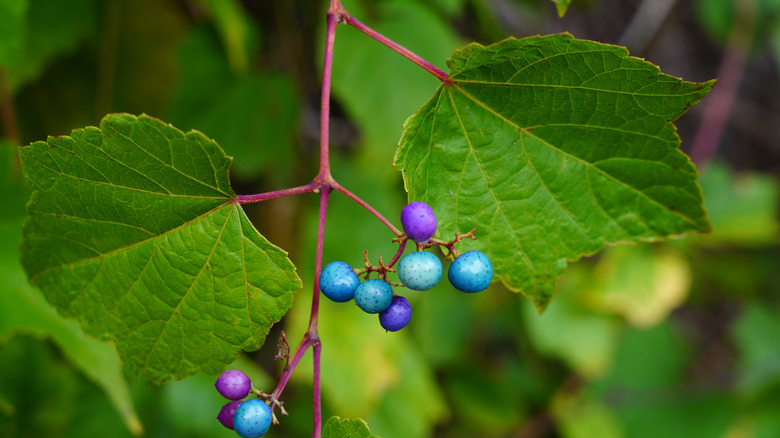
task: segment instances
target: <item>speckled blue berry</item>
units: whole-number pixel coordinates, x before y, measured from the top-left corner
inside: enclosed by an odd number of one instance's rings
[[[242,403],[236,411],[233,421],[234,430],[242,437],[247,438],[259,438],[267,432],[272,422],[272,412],[269,406],[264,402],[258,399],[251,399]]]
[[[215,382],[215,386],[219,393],[224,397],[231,400],[238,400],[247,396],[251,390],[251,381],[247,375],[241,371],[233,369],[234,370],[228,370],[222,373]]]
[[[378,279],[370,279],[360,284],[354,294],[355,302],[361,309],[367,313],[374,314],[384,311],[391,303],[393,296],[392,288],[386,281]]]
[[[398,296],[394,296],[390,305],[390,306],[379,314],[379,318],[380,324],[385,330],[395,332],[405,327],[410,321],[412,313],[411,305],[409,303],[404,297]]]
[[[437,227],[437,222],[433,211],[430,206],[423,202],[415,201],[404,207],[401,216],[401,223],[405,233],[412,240],[418,242],[422,242],[427,240],[433,236]]]
[[[353,299],[355,291],[361,282],[349,264],[339,261],[334,261],[325,266],[320,274],[319,283],[320,289],[324,295],[333,301],[338,302],[346,302]]]
[[[472,293],[481,291],[487,288],[491,282],[493,274],[493,270],[492,265],[488,257],[483,253],[474,249],[461,255],[449,266],[448,275],[449,280],[454,287],[460,291]]]
[[[420,251],[404,255],[399,261],[397,270],[400,281],[406,286],[411,289],[419,291],[428,290],[434,287],[441,279],[443,271],[442,265],[438,257],[428,252]]]
[[[233,430],[234,428],[233,422],[235,414],[238,408],[243,402],[242,400],[235,400],[229,402],[222,407],[217,417],[217,418],[223,426],[229,429]]]

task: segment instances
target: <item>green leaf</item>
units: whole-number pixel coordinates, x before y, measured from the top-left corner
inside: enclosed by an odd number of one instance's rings
[[[322,434],[323,438],[358,438],[362,437],[369,438],[380,438],[371,434],[367,424],[361,419],[356,418],[344,419],[343,420],[339,417],[333,416],[325,423]]]
[[[592,312],[582,302],[581,291],[588,287],[593,278],[588,268],[577,265],[564,278],[561,285],[561,293],[555,304],[549,308],[543,316],[538,315],[535,308],[528,302],[523,300],[520,305],[524,316],[523,320],[529,337],[539,351],[562,359],[567,365],[585,378],[593,378],[604,374],[612,365],[619,338],[620,326],[614,318]]]
[[[229,159],[217,144],[197,132],[185,133],[148,116],[108,115],[98,128],[75,129],[70,137],[50,138],[21,149],[23,168],[34,190],[23,229],[22,264],[31,280],[62,315],[79,320],[87,333],[104,340],[113,340],[133,379],[154,383],[183,378],[197,372],[218,373],[242,351],[261,347],[272,324],[279,320],[292,304],[293,294],[302,284],[284,251],[273,245],[256,231],[236,201],[228,180]]]
[[[780,350],[778,350],[776,339],[780,334],[780,323],[778,319],[778,312],[765,304],[752,303],[740,315],[735,324],[730,327],[732,336],[739,348],[740,354],[737,365],[739,372],[738,386],[741,391],[754,398],[771,388],[780,388]]]
[[[365,165],[374,168],[374,178],[378,175],[386,176],[388,180],[397,181],[397,173],[390,167],[377,167],[375,163],[392,161],[393,147],[403,131],[402,124],[409,114],[416,109],[420,96],[428,95],[438,82],[434,77],[386,47],[366,36],[350,26],[339,27],[333,62],[333,93],[359,127],[362,141],[365,146],[361,159]],[[360,13],[360,1],[346,7],[357,16],[377,17],[365,23],[389,38],[407,47],[427,60],[440,60],[446,58],[461,42],[448,24],[423,2],[406,0],[391,0],[376,3],[376,14]]]
[[[252,24],[244,12],[240,0],[201,0],[198,2],[210,9],[222,40],[223,45],[231,66],[234,72],[246,72],[249,68],[249,49],[251,41],[256,38],[255,32],[252,28]]]
[[[621,438],[625,436],[619,421],[607,405],[597,400],[573,396],[566,394],[561,394],[554,410],[554,415],[560,425],[561,436],[565,438],[588,438],[592,437],[611,438]]]
[[[16,39],[20,52],[15,62],[11,63],[9,71],[11,89],[16,90],[39,77],[49,63],[57,57],[75,51],[80,43],[97,34],[100,3],[96,0],[70,0],[66,2],[58,0],[37,0],[21,3],[30,3],[22,18],[24,22],[18,34],[12,36],[13,40],[6,40],[0,30],[0,46]],[[0,2],[0,9],[19,1],[13,0]],[[7,21],[5,13],[0,11],[0,16],[5,25],[10,25],[11,20]]]
[[[595,275],[591,284],[582,286],[589,292],[588,297],[589,305],[597,310],[621,315],[633,326],[643,328],[652,327],[667,318],[671,312],[682,304],[688,296],[691,282],[691,268],[686,258],[670,246],[648,245],[610,247],[605,250],[595,270]]]
[[[192,32],[180,47],[179,58],[180,78],[168,119],[177,126],[183,129],[192,127],[215,139],[234,160],[231,170],[231,176],[257,177],[258,173],[288,168],[291,159],[299,116],[299,98],[291,81],[285,76],[250,74],[237,76],[230,69],[218,41],[208,27],[201,27]]]
[[[27,0],[5,0],[0,3],[0,17],[4,17],[0,22],[0,68],[7,68],[11,66],[16,66],[22,56],[22,52],[26,25],[25,20],[25,15],[28,5]]]
[[[709,246],[730,245],[749,246],[772,245],[778,241],[780,226],[777,214],[780,209],[780,186],[777,179],[770,176],[753,173],[734,174],[725,163],[712,162],[702,172],[700,179],[706,207],[711,219],[713,231],[710,235],[698,237],[699,241]]]
[[[0,282],[0,345],[6,344],[14,337],[21,334],[31,334],[52,339],[67,358],[89,378],[99,385],[123,419],[128,429],[135,435],[141,435],[143,430],[131,400],[128,386],[119,360],[113,346],[88,337],[84,334],[77,323],[61,318],[45,300],[41,293],[29,285],[19,261],[18,250],[21,239],[21,227],[24,217],[24,206],[29,196],[29,191],[22,183],[22,175],[16,167],[15,154],[16,148],[12,148],[0,141],[0,197],[3,201],[3,209],[0,215]]]
[[[559,16],[560,17],[562,18],[565,14],[571,2],[571,0],[551,0],[556,4],[556,8]]]
[[[452,73],[425,105],[408,119],[394,163],[402,172],[410,200],[427,201],[439,218],[438,236],[448,238],[477,226],[478,242],[464,242],[464,249],[479,248],[491,258],[496,276],[508,287],[533,299],[539,311],[544,311],[554,294],[555,280],[563,273],[567,262],[598,251],[606,244],[655,239],[709,229],[694,165],[678,150],[679,139],[671,122],[706,95],[714,83],[693,84],[660,73],[656,66],[628,55],[624,48],[575,39],[569,34],[506,40],[490,46],[468,45],[447,61]]]

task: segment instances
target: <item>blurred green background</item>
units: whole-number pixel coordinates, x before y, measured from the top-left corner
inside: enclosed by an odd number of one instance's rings
[[[780,189],[780,0],[575,0],[563,19],[549,0],[344,0],[345,6],[358,18],[442,68],[453,50],[471,41],[487,44],[506,37],[569,31],[577,37],[622,45],[671,74],[694,82],[719,77],[714,93],[676,122],[684,149],[696,159],[714,232],[669,242],[615,247],[571,264],[548,311],[539,317],[529,301],[497,285],[485,292],[468,296],[443,285],[425,293],[407,294],[415,310],[412,324],[400,333],[384,333],[372,316],[326,301],[321,310],[324,415],[366,418],[374,434],[387,438],[448,437],[674,437],[775,438],[780,436]],[[326,2],[305,0],[0,0],[0,393],[0,437],[203,437],[236,436],[214,420],[223,401],[213,388],[214,376],[199,375],[152,389],[127,383],[112,345],[87,339],[75,323],[60,319],[38,291],[29,286],[18,262],[19,231],[28,199],[13,148],[99,122],[109,112],[148,113],[184,130],[197,129],[214,139],[235,159],[231,176],[235,192],[248,194],[307,183],[316,172],[321,50]],[[403,122],[434,93],[436,79],[352,28],[338,28],[334,66],[333,175],[390,219],[398,216],[406,200],[400,175],[391,165]],[[280,372],[275,342],[283,328],[294,347],[308,322],[317,197],[299,196],[247,206],[247,212],[263,235],[290,252],[306,285],[288,316],[274,328],[265,347],[234,364],[249,373],[258,388],[271,391]],[[340,259],[358,267],[363,254],[393,256],[392,235],[365,211],[336,193],[328,215],[325,261]],[[283,396],[289,414],[268,436],[303,437],[311,434],[311,361],[308,353]]]

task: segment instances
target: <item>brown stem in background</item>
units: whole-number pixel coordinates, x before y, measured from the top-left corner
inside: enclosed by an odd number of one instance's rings
[[[121,12],[122,0],[110,0],[105,7],[101,41],[99,49],[97,70],[96,91],[94,114],[95,121],[100,121],[104,115],[111,111],[112,106],[116,72],[120,16]]]
[[[8,72],[4,69],[0,68],[0,120],[2,124],[3,138],[13,145],[18,145],[20,141],[20,136],[18,128],[14,102],[11,90]]]
[[[707,100],[702,120],[691,149],[690,156],[693,162],[700,166],[707,163],[716,152],[736,98],[740,83],[744,74],[748,55],[754,32],[755,0],[734,0],[737,12],[734,25],[729,36],[724,55],[717,75],[718,83]]]

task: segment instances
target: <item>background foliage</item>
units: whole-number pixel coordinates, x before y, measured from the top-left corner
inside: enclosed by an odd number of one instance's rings
[[[322,310],[324,416],[364,417],[374,434],[384,437],[657,437],[774,437],[780,435],[780,322],[780,248],[778,228],[780,157],[778,58],[780,51],[780,5],[776,0],[675,2],[664,16],[642,8],[649,0],[576,0],[561,20],[553,2],[532,0],[355,0],[344,4],[357,17],[444,69],[444,60],[468,40],[488,44],[504,37],[568,31],[577,37],[627,45],[631,53],[658,64],[664,72],[696,82],[715,78],[724,52],[743,49],[749,56],[717,154],[700,164],[700,179],[714,232],[665,243],[612,248],[569,267],[547,312],[539,318],[531,302],[500,287],[470,297],[442,286],[412,300],[416,317],[408,329],[389,337],[371,317],[325,301]],[[213,389],[213,377],[201,375],[160,387],[128,386],[113,346],[87,338],[73,322],[61,319],[26,281],[18,260],[19,230],[29,192],[22,185],[13,147],[97,123],[108,112],[148,113],[185,130],[199,129],[237,159],[230,177],[236,193],[258,192],[306,182],[315,173],[320,52],[325,3],[300,0],[285,2],[110,0],[1,0],[0,23],[0,98],[4,98],[0,178],[0,436],[131,436],[144,430],[147,436],[233,436],[213,420],[222,401]],[[349,27],[340,27],[334,63],[333,175],[388,217],[397,217],[405,200],[400,172],[391,167],[402,124],[436,88],[436,79]],[[246,212],[266,237],[289,252],[306,286],[311,284],[316,197],[295,197],[250,206]],[[390,255],[390,233],[367,213],[343,197],[332,196],[324,258],[360,265],[363,251]],[[284,396],[289,416],[272,436],[306,436],[311,426],[311,375],[307,359]],[[274,342],[236,362],[261,387],[269,391],[279,370]],[[291,343],[299,339],[308,319],[309,287],[297,293],[293,310],[267,337],[275,340],[283,327]],[[684,152],[692,147],[706,101],[677,122]],[[641,24],[660,22],[656,30]]]

